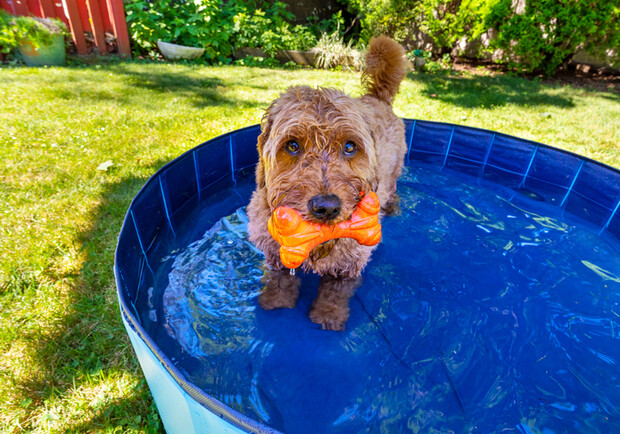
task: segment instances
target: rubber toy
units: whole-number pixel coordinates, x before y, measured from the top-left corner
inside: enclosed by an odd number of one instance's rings
[[[300,266],[308,257],[311,251],[317,246],[329,240],[340,238],[352,238],[362,245],[370,246],[378,244],[381,238],[381,227],[378,216],[380,209],[379,199],[374,192],[370,192],[362,198],[350,219],[334,225],[330,225],[305,221],[297,210],[284,206],[276,208],[273,212],[268,224],[269,233],[281,246],[279,250],[281,261],[285,267],[294,269]]]

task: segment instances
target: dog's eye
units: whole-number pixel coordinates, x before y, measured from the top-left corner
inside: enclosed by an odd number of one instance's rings
[[[298,155],[300,151],[300,147],[299,144],[295,141],[288,141],[286,144],[285,148],[288,153],[292,155]]]
[[[346,154],[344,155],[350,156],[355,154],[357,150],[357,146],[353,142],[349,141],[350,142],[346,142],[344,146],[343,151]]]

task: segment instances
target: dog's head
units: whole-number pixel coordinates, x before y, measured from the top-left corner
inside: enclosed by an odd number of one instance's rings
[[[272,210],[282,205],[296,209],[309,221],[336,223],[349,219],[361,198],[360,193],[377,190],[377,183],[375,143],[366,118],[370,114],[363,111],[358,102],[339,91],[331,89],[314,89],[307,87],[297,87],[290,89],[271,104],[263,119],[262,132],[258,138],[259,164],[256,172],[258,188],[264,188],[269,206]]]

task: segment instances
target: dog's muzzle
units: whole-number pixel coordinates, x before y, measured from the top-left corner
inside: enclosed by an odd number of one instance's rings
[[[331,194],[326,195],[317,195],[310,199],[308,203],[308,208],[311,214],[318,219],[324,221],[328,221],[334,219],[340,214],[341,208],[341,202],[338,196]]]

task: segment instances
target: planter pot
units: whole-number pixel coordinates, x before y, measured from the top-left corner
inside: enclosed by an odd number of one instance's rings
[[[259,57],[264,57],[262,58],[268,57],[266,53],[261,49],[260,48],[248,47],[243,47],[235,50],[234,57],[237,59],[242,59],[246,57],[246,56]]]
[[[189,60],[198,58],[204,54],[205,49],[203,48],[189,47],[161,41],[156,42],[160,51],[167,60],[176,60],[187,59]]]
[[[279,60],[286,62],[287,61],[292,61],[298,64],[316,67],[318,55],[318,53],[313,51],[282,50],[280,50],[276,58]]]
[[[33,44],[29,42],[22,43],[18,48],[21,57],[28,66],[64,66],[66,62],[64,39],[64,35],[56,35],[50,45],[42,45],[36,49]]]
[[[275,59],[281,62],[285,62],[292,61],[298,64],[316,67],[316,63],[318,54],[313,51],[282,50],[281,50],[276,53]],[[260,57],[269,57],[262,49],[258,48],[243,47],[236,50],[234,58],[238,59],[242,59],[247,56]]]

